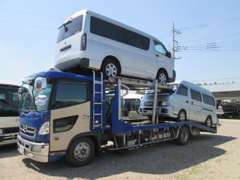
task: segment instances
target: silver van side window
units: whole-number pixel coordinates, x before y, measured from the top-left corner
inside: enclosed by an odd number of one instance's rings
[[[177,90],[177,94],[179,95],[188,96],[188,88],[182,85],[180,85]]]
[[[154,40],[154,47],[155,51],[165,56],[167,56],[167,52],[168,52],[164,45],[163,44],[159,42]]]
[[[215,101],[213,97],[205,94],[203,94],[203,102],[206,104],[210,105],[215,106]]]
[[[191,98],[194,100],[202,102],[202,98],[201,93],[192,89],[190,89],[191,94]]]

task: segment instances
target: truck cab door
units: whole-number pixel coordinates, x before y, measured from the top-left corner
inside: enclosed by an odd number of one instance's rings
[[[90,108],[91,104],[89,94],[89,82],[85,81],[77,81],[63,80],[59,80],[56,84],[54,92],[53,99],[51,105],[50,132],[50,152],[59,151],[65,151],[68,147],[69,144],[73,138],[77,135],[81,133],[86,133],[90,131]]]

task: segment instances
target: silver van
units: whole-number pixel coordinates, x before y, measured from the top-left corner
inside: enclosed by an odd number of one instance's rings
[[[172,84],[172,89],[168,90],[168,89],[158,94],[158,111],[159,117],[163,117],[168,118],[179,120],[191,120],[200,122],[205,124],[210,127],[216,126],[218,122],[216,105],[214,96],[211,92],[207,90],[189,82],[185,81],[180,81],[182,82],[176,84]],[[153,99],[154,95],[152,91],[147,91],[141,101],[139,110],[143,115],[150,116],[152,115]]]

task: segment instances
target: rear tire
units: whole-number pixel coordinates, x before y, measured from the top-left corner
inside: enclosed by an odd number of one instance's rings
[[[102,65],[101,70],[103,73],[105,79],[111,79],[115,80],[119,75],[120,77],[121,70],[120,66],[116,60],[108,59],[104,61]]]
[[[186,145],[188,142],[190,137],[190,133],[188,127],[185,126],[181,127],[181,128],[178,135],[177,142],[179,145]]]
[[[84,137],[74,140],[69,147],[65,158],[68,163],[73,166],[81,166],[86,165],[93,161],[93,160],[95,156],[95,146],[93,142],[90,138]]]

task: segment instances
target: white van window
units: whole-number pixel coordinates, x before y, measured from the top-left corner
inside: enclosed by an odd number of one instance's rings
[[[190,91],[191,93],[191,98],[194,100],[202,102],[202,100],[201,93],[197,91],[191,89]]]
[[[161,43],[157,41],[154,41],[154,47],[155,51],[165,56],[167,55],[167,51],[164,45]]]
[[[188,96],[188,88],[182,85],[180,85],[177,90],[177,94],[179,95]]]
[[[106,38],[130,45],[144,50],[148,50],[149,48],[150,43],[150,39],[144,36],[132,31],[126,29],[121,27],[105,21],[95,17],[91,17],[90,30],[91,33],[96,34],[100,36],[102,36]]]
[[[203,94],[203,102],[206,104],[210,105],[215,106],[215,101],[213,97],[205,94]]]
[[[59,32],[57,42],[59,42],[73,35],[82,30],[82,26],[83,16],[80,16],[78,17],[66,22],[66,23],[61,26]]]

